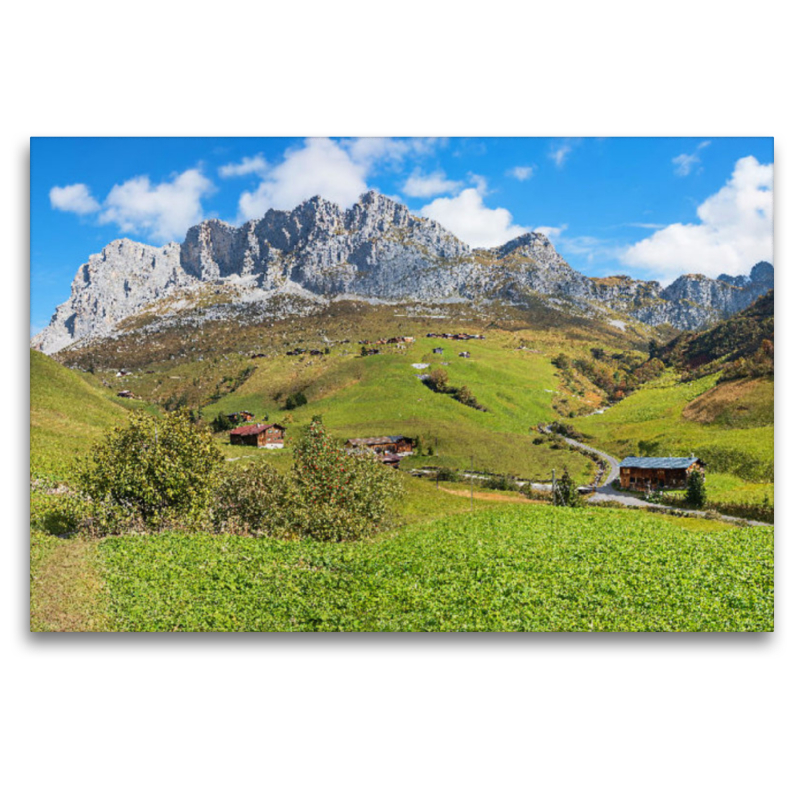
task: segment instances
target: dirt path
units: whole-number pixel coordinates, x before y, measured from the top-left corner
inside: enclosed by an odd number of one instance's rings
[[[473,495],[475,499],[499,502],[522,503],[535,503],[537,502],[521,496],[514,497],[491,492],[487,492],[475,491]],[[450,494],[462,497],[470,497],[470,490],[457,490],[440,487],[440,491],[444,491]]]
[[[46,631],[73,632],[109,630],[108,626],[97,542],[81,540],[59,540],[46,543],[48,551],[32,568],[31,579],[31,631],[42,632]]]

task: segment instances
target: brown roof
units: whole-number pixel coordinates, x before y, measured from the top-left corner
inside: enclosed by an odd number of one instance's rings
[[[265,424],[261,424],[242,426],[229,431],[230,434],[243,435],[256,435],[270,428],[275,428],[285,432],[285,427],[278,424]]]

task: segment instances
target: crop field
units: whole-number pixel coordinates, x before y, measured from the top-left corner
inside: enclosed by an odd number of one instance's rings
[[[100,544],[112,626],[121,630],[194,631],[443,631],[765,631],[773,629],[773,537],[772,528],[728,528],[714,523],[686,524],[642,512],[522,506],[495,508],[406,527],[380,540],[347,545],[178,534],[107,539]]]

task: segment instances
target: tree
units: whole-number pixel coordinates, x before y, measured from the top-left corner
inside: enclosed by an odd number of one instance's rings
[[[448,392],[448,374],[445,369],[436,368],[429,375],[428,381],[433,390],[440,393]]]
[[[687,484],[686,499],[687,505],[694,508],[703,508],[706,503],[706,495],[705,480],[703,472],[697,469],[690,470]]]
[[[117,427],[79,467],[78,485],[93,501],[96,510],[113,528],[118,528],[121,519],[139,522],[151,528],[188,519],[195,520],[201,517],[211,503],[220,468],[224,459],[209,432],[193,424],[186,412],[171,412],[158,419],[140,411],[132,414],[127,425]]]
[[[565,467],[562,477],[556,481],[555,490],[553,494],[553,504],[559,506],[565,506],[576,507],[581,505],[581,499],[575,482],[570,476],[567,468]]]
[[[377,529],[387,514],[390,502],[400,493],[400,487],[395,472],[377,461],[372,453],[350,454],[340,448],[326,430],[321,420],[317,418],[306,428],[295,449],[292,475],[296,483],[298,496],[295,512],[295,533],[318,539],[340,541],[356,539]]]
[[[456,399],[463,404],[474,407],[477,406],[477,401],[474,395],[468,387],[465,385],[456,390]]]

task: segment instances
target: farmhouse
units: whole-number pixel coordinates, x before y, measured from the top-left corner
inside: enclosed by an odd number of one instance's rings
[[[250,421],[254,418],[254,414],[251,412],[244,410],[245,411],[240,411],[229,414],[226,415],[227,419],[233,422],[240,422],[238,421],[246,422]]]
[[[257,446],[261,448],[274,449],[282,448],[284,444],[284,434],[286,429],[278,424],[257,424],[255,425],[241,426],[230,431],[230,444],[235,445]]]
[[[620,464],[620,483],[622,488],[644,491],[654,489],[675,489],[686,488],[690,472],[698,470],[703,474],[705,465],[703,461],[693,456],[675,458],[669,457],[627,457]]]
[[[346,441],[345,446],[351,450],[370,450],[379,455],[387,455],[391,454],[400,457],[413,454],[413,439],[403,436],[383,436],[381,437],[353,438]]]

